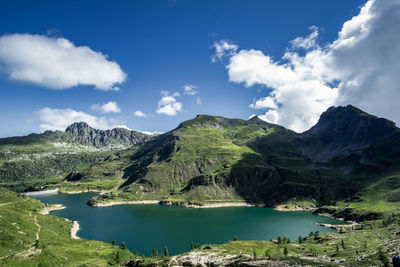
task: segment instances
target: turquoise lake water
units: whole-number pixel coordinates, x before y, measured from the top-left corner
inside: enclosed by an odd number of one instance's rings
[[[232,207],[201,209],[197,209],[175,206],[153,205],[123,205],[107,207],[93,207],[86,205],[87,201],[97,193],[84,193],[72,195],[64,194],[40,195],[34,197],[44,202],[51,204],[63,204],[66,209],[51,212],[52,215],[78,221],[80,225],[78,236],[82,238],[111,242],[115,239],[118,245],[124,240],[131,251],[135,250],[141,254],[150,255],[155,247],[159,252],[163,252],[166,245],[171,255],[177,254],[190,250],[190,243],[211,244],[223,243],[237,236],[241,240],[267,240],[279,236],[286,236],[293,240],[297,240],[298,236],[307,236],[310,231],[317,231],[321,233],[333,231],[332,229],[315,225],[314,222],[336,224],[343,224],[344,222],[326,217],[317,216],[305,211],[287,212],[276,211],[271,208],[253,207]]]

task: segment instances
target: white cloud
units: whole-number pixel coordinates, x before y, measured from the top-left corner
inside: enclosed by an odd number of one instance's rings
[[[271,97],[265,97],[263,98],[262,98],[249,105],[250,108],[257,109],[263,109],[270,108],[275,109],[279,107],[276,105],[275,100]]]
[[[158,108],[155,112],[159,114],[164,114],[170,116],[174,116],[179,112],[182,110],[183,104],[177,101],[175,97],[177,97],[181,95],[177,92],[172,95],[167,91],[163,90],[161,93],[163,96],[159,102],[158,103]]]
[[[248,120],[252,119],[252,118],[257,116],[257,114],[251,114],[248,118]]]
[[[165,132],[155,131],[144,131],[136,130],[138,131],[145,134],[150,135],[157,135],[162,134]]]
[[[70,125],[75,122],[85,122],[92,127],[98,129],[102,129],[102,130],[114,128],[118,126],[113,119],[110,119],[102,117],[98,117],[85,113],[81,111],[76,111],[72,109],[54,109],[47,107],[35,112],[38,114],[40,122],[40,131],[51,130],[58,130],[63,131]]]
[[[309,27],[309,28],[312,32],[306,37],[298,37],[291,41],[292,46],[293,48],[306,49],[315,48],[317,45],[317,38],[319,34],[318,29],[318,27],[314,26]]]
[[[99,111],[103,113],[120,113],[121,111],[120,107],[118,106],[116,102],[113,102],[111,101],[107,103],[102,105],[100,104],[93,104],[90,108],[90,110],[95,111]]]
[[[196,100],[196,104],[201,105],[202,103],[201,99],[199,98],[201,97],[197,97]]]
[[[304,131],[316,123],[321,113],[326,110],[329,106],[341,104],[352,104],[368,112],[400,122],[399,115],[400,109],[398,102],[400,95],[398,88],[400,81],[400,63],[396,55],[400,55],[400,35],[395,25],[400,25],[400,4],[399,0],[376,1],[370,0],[361,9],[358,15],[345,22],[336,40],[322,47],[317,43],[318,31],[316,27],[311,27],[312,33],[304,38],[297,38],[291,42],[291,46],[280,60],[275,61],[269,56],[258,50],[242,50],[231,55],[230,62],[227,67],[230,81],[237,83],[243,83],[248,87],[259,83],[271,90],[268,96],[277,106],[269,106],[266,114],[259,117],[273,123],[277,123],[299,132]],[[305,50],[303,54],[297,53],[298,48]]]
[[[143,112],[139,110],[138,110],[134,112],[134,115],[138,117],[143,117],[144,118],[148,116]]]
[[[227,56],[231,56],[235,54],[235,53],[238,49],[238,45],[234,44],[230,41],[226,40],[221,40],[218,42],[214,42],[213,46],[210,48],[214,48],[215,50],[215,54],[211,56],[211,62],[214,63],[218,61],[222,60],[223,57]]]
[[[76,46],[68,40],[63,38],[53,38],[41,35],[23,34],[9,34],[0,37],[0,60],[1,70],[12,80],[20,82],[25,82],[53,89],[65,89],[80,85],[93,85],[96,89],[103,90],[118,90],[117,84],[123,83],[127,76],[116,62],[108,60],[106,55],[95,51],[86,46]]]
[[[190,84],[185,84],[183,88],[184,90],[184,94],[187,95],[194,95],[198,94],[198,91],[194,89],[200,88],[198,86]]]
[[[126,125],[117,125],[113,128],[121,128],[131,131],[132,131],[134,130],[130,128]]]

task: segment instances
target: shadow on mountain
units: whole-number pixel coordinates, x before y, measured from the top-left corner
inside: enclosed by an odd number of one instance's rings
[[[270,206],[285,202],[294,198],[301,199],[313,199],[322,204],[331,204],[340,199],[344,199],[355,194],[360,189],[361,185],[359,181],[344,177],[330,174],[325,171],[317,169],[280,167],[274,166],[267,163],[274,161],[273,157],[266,159],[255,154],[244,154],[243,158],[235,164],[233,166],[227,180],[227,186],[234,187],[238,195],[244,199],[249,203],[259,204],[261,203]]]
[[[128,179],[118,188],[122,188],[136,182],[153,186],[152,182],[147,179],[143,179],[148,172],[148,166],[153,163],[158,162],[168,162],[171,156],[175,151],[175,147],[176,141],[178,137],[174,136],[168,133],[156,137],[150,140],[140,147],[138,151],[132,155],[130,159],[134,163],[129,166],[123,170],[123,178]]]

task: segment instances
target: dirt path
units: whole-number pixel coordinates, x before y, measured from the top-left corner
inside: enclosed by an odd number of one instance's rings
[[[0,204],[0,207],[12,204],[22,202],[27,200],[20,200],[22,201],[9,202]]]
[[[37,221],[37,217],[35,214],[34,218],[34,222],[35,224],[38,228],[37,232],[36,233],[36,240],[38,243],[39,239],[39,233],[41,229],[40,223],[39,225]],[[30,214],[32,217],[31,213]]]
[[[33,217],[34,224],[37,226],[37,230],[35,234],[35,236],[36,238],[34,243],[30,245],[28,249],[21,252],[15,254],[11,254],[6,256],[0,257],[0,260],[4,259],[11,256],[20,257],[25,258],[32,255],[39,254],[41,253],[41,249],[39,249],[36,247],[38,243],[40,238],[39,234],[41,229],[41,225],[39,224],[37,219],[37,215],[33,216],[31,211],[28,216]],[[14,203],[16,202],[12,202],[10,203]]]

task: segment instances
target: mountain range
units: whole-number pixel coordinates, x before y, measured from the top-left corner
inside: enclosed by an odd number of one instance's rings
[[[80,160],[63,170],[57,181],[64,181],[64,187],[81,187],[111,191],[93,199],[91,204],[124,200],[159,200],[169,203],[192,203],[200,205],[205,203],[242,201],[255,204],[274,205],[294,199],[305,199],[320,204],[331,204],[346,198],[353,197],[363,188],[377,181],[385,175],[398,172],[400,168],[400,129],[391,121],[368,114],[350,105],[343,107],[332,107],[322,114],[317,124],[304,133],[297,133],[281,126],[268,123],[255,116],[248,120],[230,119],[217,116],[199,115],[194,119],[183,122],[176,128],[166,133],[151,137],[141,133],[124,129],[116,129],[104,131],[93,129],[85,123],[75,123],[68,127],[65,132],[48,132],[38,135],[33,134],[26,137],[0,139],[3,156],[8,145],[27,147],[40,142],[70,144],[61,148],[54,148],[52,154],[71,155],[79,155]],[[11,168],[18,160],[11,160],[9,155],[8,160],[0,175],[4,181]],[[28,177],[38,179],[47,177],[34,177],[28,173]],[[114,151],[98,151],[111,149]],[[86,162],[83,167],[81,161]]]

